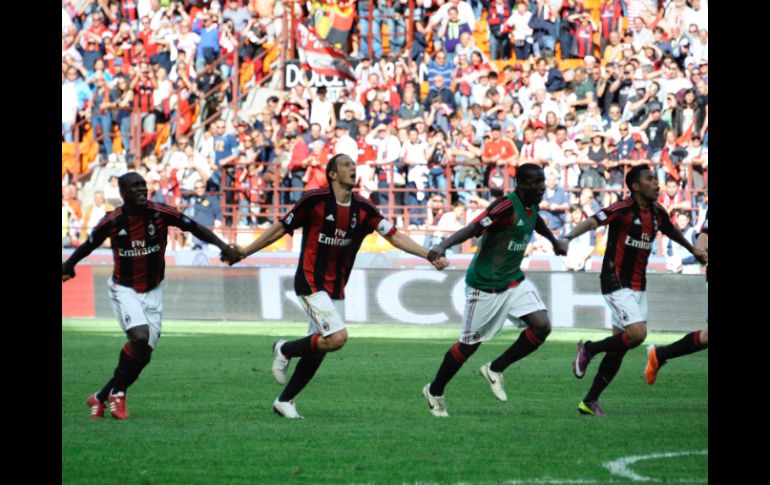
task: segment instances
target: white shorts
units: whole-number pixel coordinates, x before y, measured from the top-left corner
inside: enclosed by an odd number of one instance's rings
[[[642,291],[635,291],[628,288],[622,288],[611,293],[603,295],[613,314],[612,325],[622,330],[629,325],[647,321],[647,303],[646,292]]]
[[[327,292],[321,291],[308,296],[298,296],[305,306],[305,310],[309,317],[308,335],[318,332],[325,337],[345,328],[345,323],[341,316],[344,311],[344,300],[332,300]]]
[[[143,325],[149,325],[150,334],[149,339],[149,344],[154,350],[160,337],[161,331],[163,306],[161,285],[145,293],[138,293],[134,289],[113,283],[112,276],[108,280],[108,295],[114,312],[124,332],[132,328]]]
[[[473,344],[490,340],[500,332],[507,319],[515,320],[521,317],[546,308],[534,285],[525,279],[517,286],[500,293],[490,293],[467,286],[465,290],[466,300],[462,328],[459,341],[465,344]]]

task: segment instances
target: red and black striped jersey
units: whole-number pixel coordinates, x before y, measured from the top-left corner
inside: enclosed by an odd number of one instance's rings
[[[656,234],[659,230],[670,237],[674,234],[674,227],[665,208],[657,202],[652,203],[649,209],[643,209],[630,197],[602,209],[592,216],[599,225],[609,225],[606,248],[600,277],[602,294],[607,294],[622,288],[627,288],[643,292],[646,288],[646,270],[649,257]]]
[[[116,284],[132,288],[136,291],[142,293],[152,290],[159,285],[164,278],[165,264],[165,253],[167,241],[168,226],[174,226],[188,231],[196,224],[177,210],[164,204],[148,202],[145,214],[128,216],[122,206],[106,214],[93,230],[89,238],[91,243],[98,247],[109,237],[113,254],[114,265],[113,279]]]
[[[281,220],[289,234],[299,227],[303,229],[301,252],[295,278],[295,290],[298,295],[308,295],[324,290],[334,299],[344,299],[344,288],[348,280],[356,255],[365,236],[376,230],[384,236],[392,236],[397,230],[370,201],[354,193],[349,206],[339,204],[329,187],[306,192],[297,204]]]

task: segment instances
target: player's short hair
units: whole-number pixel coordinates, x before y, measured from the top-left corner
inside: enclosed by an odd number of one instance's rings
[[[328,161],[326,168],[326,174],[327,180],[331,185],[331,173],[337,173],[337,164],[340,159],[345,158],[352,160],[348,155],[342,154],[337,154]]]
[[[650,170],[649,166],[645,164],[641,164],[633,167],[627,174],[625,178],[625,183],[629,190],[633,193],[634,191],[632,187],[632,183],[638,183],[642,172],[646,170]]]
[[[524,183],[528,179],[538,174],[538,172],[543,172],[543,168],[538,165],[531,163],[525,163],[518,168],[516,175],[516,179],[517,185]]]

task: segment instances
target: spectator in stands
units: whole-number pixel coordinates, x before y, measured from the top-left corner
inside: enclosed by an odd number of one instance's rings
[[[192,31],[200,36],[200,41],[197,47],[195,61],[195,69],[200,72],[207,66],[213,63],[219,57],[220,49],[219,39],[220,31],[220,22],[219,13],[212,10],[207,12],[203,11],[199,13],[199,15],[193,22],[192,27]]]
[[[105,188],[104,191],[106,202],[117,208],[123,204],[122,197],[119,191],[118,180],[118,176],[113,175],[108,178],[108,183]]]
[[[336,118],[333,107],[332,101],[328,99],[326,86],[322,86],[317,89],[317,94],[313,94],[313,88],[307,88],[307,92],[310,93],[311,102],[310,105],[310,120],[311,125],[315,123],[319,125],[321,130],[325,132],[328,128],[336,125]]]
[[[114,207],[106,201],[104,192],[100,190],[96,190],[93,194],[93,202],[87,206],[83,212],[83,216],[80,225],[80,243],[84,242],[87,236],[96,225],[101,218],[105,216],[107,212],[114,210]]]
[[[568,59],[576,57],[577,51],[577,47],[574,42],[575,37],[577,33],[577,21],[584,12],[583,2],[576,0],[566,0],[561,4],[560,15],[561,21],[559,39],[562,59]]]
[[[573,48],[576,52],[576,57],[583,58],[594,55],[595,51],[593,42],[594,34],[598,31],[599,27],[592,18],[590,12],[584,12],[575,18],[575,32],[573,42]]]
[[[444,213],[443,214],[436,225],[436,230],[433,234],[432,241],[433,244],[439,244],[450,235],[466,226],[466,206],[459,200],[452,205],[452,210]],[[451,252],[461,252],[461,248],[459,244],[447,249]]]
[[[245,6],[239,6],[239,0],[227,0],[226,5],[222,12],[222,18],[226,20],[232,20],[236,32],[239,32],[244,29],[251,16],[251,14]]]
[[[438,96],[443,104],[445,104],[453,110],[455,109],[455,95],[451,90],[443,75],[437,74],[434,79],[434,86],[429,91],[425,99],[424,106],[425,104],[425,110],[428,111],[433,99]]]
[[[205,226],[210,229],[216,229],[221,227],[222,223],[222,215],[220,203],[215,197],[206,193],[206,185],[201,181],[194,184],[194,194],[191,201],[192,205],[192,218],[199,224]],[[193,236],[193,250],[202,250],[208,248],[208,243],[200,239],[196,236]]]
[[[411,206],[420,206],[425,204],[426,196],[424,190],[428,185],[428,162],[429,148],[426,142],[419,140],[418,136],[418,132],[415,127],[411,127],[408,131],[408,140],[402,144],[401,153],[401,157],[405,165],[406,175],[406,183],[405,188],[413,189],[405,193],[405,204]],[[425,225],[424,218],[420,216],[425,213],[424,209],[418,208],[413,208],[408,211],[411,215],[410,220],[410,225],[421,226]]]
[[[665,182],[665,187],[659,196],[658,201],[671,215],[672,222],[676,223],[676,219],[673,213],[675,211],[689,211],[692,207],[691,203],[687,198],[679,183],[675,179],[668,177]]]
[[[549,5],[549,0],[537,0],[535,8],[533,12],[533,16],[530,22],[533,30],[533,52],[535,56],[552,56],[555,52],[555,45],[558,28],[556,22],[557,15],[553,7],[553,1]]]
[[[582,188],[579,194],[579,204],[582,210],[586,217],[590,217],[601,209],[601,205],[595,200],[593,189],[589,187],[584,187],[586,188]]]
[[[457,7],[450,7],[448,11],[448,16],[445,22],[442,23],[439,29],[438,36],[443,39],[443,48],[447,56],[447,60],[449,64],[454,64],[455,51],[460,43],[460,37],[463,32],[470,34],[472,32],[470,26],[466,21],[460,20]]]
[[[98,72],[94,77],[95,90],[90,100],[91,119],[91,123],[94,130],[98,127],[101,131],[100,135],[105,158],[107,158],[113,152],[111,131],[112,133],[112,113],[110,109],[113,104],[113,94],[106,82],[104,75]]]
[[[309,156],[303,164],[307,167],[302,180],[304,184],[305,191],[314,190],[320,188],[328,187],[328,182],[326,178],[326,167],[328,162],[329,156],[328,152],[326,148],[326,143],[320,139],[311,143]]]
[[[506,24],[511,16],[511,9],[509,0],[490,0],[487,4],[487,21],[489,28],[490,58],[494,60],[505,59],[510,56],[510,48],[509,37],[511,30],[510,25]]]
[[[665,143],[664,132],[671,127],[661,119],[661,110],[662,106],[657,102],[649,107],[649,114],[639,127],[640,130],[644,131],[649,141],[649,147],[652,152],[652,156],[654,160],[658,159]]]
[[[565,265],[568,271],[584,271],[587,262],[594,250],[595,238],[595,231],[589,231],[572,240],[565,261]],[[573,230],[575,226],[589,217],[584,212],[580,205],[575,204],[570,207],[567,222],[564,227],[564,235]]]
[[[680,273],[683,269],[683,265],[694,265],[699,263],[693,255],[679,244],[674,244],[670,238],[665,237],[665,243],[667,259],[666,260],[666,269],[670,272]],[[689,211],[677,211],[672,212],[673,222],[677,227],[688,242],[694,244],[697,237],[697,233],[691,225],[691,219]]]
[[[546,169],[546,190],[542,200],[539,205],[540,211],[539,213],[548,226],[555,235],[566,234],[562,231],[567,219],[567,211],[570,207],[569,198],[563,188],[557,185],[558,180],[557,173],[554,169]]]
[[[435,87],[434,79],[436,75],[441,74],[445,80],[451,79],[454,68],[454,64],[449,60],[445,50],[441,49],[434,52],[434,57],[432,60],[427,52],[424,57],[424,62],[428,63],[427,72],[427,80],[429,83],[430,87]]]

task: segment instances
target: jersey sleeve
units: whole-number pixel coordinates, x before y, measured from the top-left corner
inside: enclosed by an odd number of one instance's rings
[[[607,207],[603,208],[598,211],[591,217],[596,221],[598,226],[607,225],[621,217],[625,208],[630,207],[625,201],[620,201]]]
[[[658,203],[655,203],[655,207],[657,211],[659,223],[659,228],[661,232],[667,236],[671,237],[675,232],[673,223],[671,222],[671,218],[667,210],[663,206]]]
[[[88,240],[94,247],[98,247],[109,237],[111,229],[114,227],[115,218],[113,212],[108,212],[96,225],[88,236]]]
[[[280,219],[286,230],[290,235],[296,229],[304,226],[309,219],[313,208],[318,199],[317,197],[312,194],[305,194],[290,211]]]
[[[157,207],[159,215],[163,218],[167,225],[177,227],[185,231],[191,231],[197,224],[196,222],[175,208],[165,205]]]
[[[361,200],[366,217],[364,225],[368,229],[367,234],[376,230],[382,237],[389,237],[397,232],[396,226],[383,216],[379,210],[370,202],[366,200]]]
[[[496,232],[503,229],[509,225],[512,221],[514,214],[513,204],[511,200],[506,197],[501,197],[490,204],[485,211],[478,215],[472,222],[475,226],[474,236],[478,237],[486,232]]]

